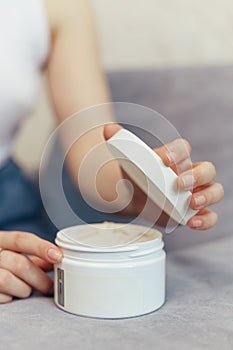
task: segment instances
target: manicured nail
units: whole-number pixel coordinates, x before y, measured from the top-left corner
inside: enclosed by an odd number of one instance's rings
[[[184,189],[188,190],[192,190],[193,188],[193,187],[195,180],[193,175],[183,175],[181,178],[183,185]]]
[[[60,260],[62,256],[61,252],[60,252],[57,250],[53,248],[50,248],[47,253],[49,258],[50,259],[56,262],[56,261],[60,261]]]
[[[176,162],[177,156],[175,152],[168,152],[166,155],[168,160],[170,164],[174,164]]]
[[[192,222],[192,227],[196,228],[201,227],[203,223],[202,220],[198,219],[194,220]]]
[[[205,196],[202,195],[200,196],[195,197],[194,202],[195,206],[198,207],[203,206],[205,204],[206,200]]]

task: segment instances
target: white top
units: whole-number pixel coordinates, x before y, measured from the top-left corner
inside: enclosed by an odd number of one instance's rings
[[[174,220],[178,223],[185,225],[191,217],[195,215],[197,211],[190,208],[189,204],[192,192],[180,190],[177,185],[177,176],[171,168],[164,165],[161,158],[145,143],[135,135],[125,129],[121,129],[109,139],[108,138],[107,144],[114,157],[117,158],[122,167],[134,181],[147,195],[151,199]],[[170,232],[176,226],[170,222],[166,232]]]
[[[14,139],[16,132],[24,118],[27,117],[35,104],[38,93],[39,80],[42,67],[46,60],[49,49],[49,31],[44,8],[43,0],[0,0],[0,100],[0,167],[10,157]]]

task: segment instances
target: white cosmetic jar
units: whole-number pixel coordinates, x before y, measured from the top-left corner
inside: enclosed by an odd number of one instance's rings
[[[63,249],[64,256],[61,262],[54,267],[54,278],[55,302],[58,307],[68,312],[82,316],[117,319],[143,315],[154,311],[163,305],[165,298],[165,254],[163,247],[162,234],[158,231],[145,226],[129,224],[124,224],[105,222],[106,223],[81,225],[65,228],[57,233],[56,244]]]

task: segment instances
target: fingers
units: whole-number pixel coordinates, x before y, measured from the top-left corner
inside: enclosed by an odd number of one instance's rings
[[[223,198],[224,194],[224,189],[222,185],[218,183],[213,183],[205,188],[193,194],[191,199],[190,206],[192,209],[196,209],[199,210],[207,206],[209,206],[220,201]]]
[[[24,282],[12,274],[10,271],[0,268],[0,291],[1,293],[20,298],[25,298],[29,297],[32,291],[31,287],[29,286]]]
[[[192,162],[190,158],[188,158],[184,160],[179,163],[172,165],[171,167],[176,174],[178,175],[182,173],[187,171],[192,170],[193,163]]]
[[[36,265],[41,269],[46,272],[52,271],[53,269],[53,264],[46,261],[42,259],[35,256],[28,256],[29,259]]]
[[[12,297],[25,298],[31,295],[32,287],[45,294],[52,294],[53,290],[53,280],[41,269],[43,268],[46,270],[52,268],[52,264],[57,263],[62,260],[62,251],[53,244],[40,238],[33,234],[24,232],[9,232],[0,231],[0,246],[1,250],[0,269],[0,303],[8,302],[12,300]],[[33,254],[35,257],[28,258],[22,254]]]
[[[62,258],[62,251],[57,247],[53,244],[47,241],[42,239],[31,233],[14,231],[5,232],[0,230],[0,247],[3,249],[10,250],[27,254],[31,254],[41,258],[49,262],[54,263],[60,262]]]
[[[214,165],[210,162],[202,162],[194,165],[192,170],[183,173],[179,176],[177,181],[180,188],[186,190],[191,190],[191,191],[195,188],[211,183],[215,178],[216,174],[216,170]]]
[[[155,149],[155,152],[160,156],[163,161],[165,165],[170,167],[177,173],[179,173],[191,169],[192,165],[192,163],[190,159],[191,147],[188,141],[184,139],[177,139],[172,142],[157,149]]]
[[[11,285],[8,287],[7,282],[5,288],[1,289],[0,292],[8,292],[8,294],[16,296],[21,297],[21,295],[15,295],[17,288],[16,283],[20,286],[21,289],[26,290],[24,285],[26,282],[27,289],[32,287],[45,294],[51,294],[53,289],[53,282],[51,278],[43,271],[28,258],[21,254],[6,250],[2,250],[1,255],[0,268],[3,269],[9,273],[13,274],[15,278],[10,280]],[[14,289],[13,287],[14,282],[15,284]],[[15,291],[13,295],[13,290]],[[21,287],[24,286],[24,288]]]
[[[190,207],[200,211],[194,217],[189,220],[188,226],[194,229],[203,230],[208,229],[212,227],[216,224],[218,218],[217,214],[213,211],[205,207],[209,206],[218,202],[223,198],[224,194],[224,190],[222,185],[218,183],[213,182],[216,176],[216,171],[215,167],[212,163],[208,162],[203,162],[193,165],[192,171],[185,172],[178,177],[178,185],[181,189],[194,191],[191,198]]]
[[[106,140],[107,140],[111,137],[118,131],[122,128],[119,124],[115,123],[110,123],[104,126],[104,136]]]
[[[197,215],[196,215],[189,220],[188,225],[190,228],[200,230],[204,230],[208,229],[212,227],[217,223],[218,217],[217,213],[214,212],[207,208],[203,208],[205,209],[200,210]]]
[[[0,304],[3,304],[8,303],[12,301],[13,297],[6,294],[0,293]]]

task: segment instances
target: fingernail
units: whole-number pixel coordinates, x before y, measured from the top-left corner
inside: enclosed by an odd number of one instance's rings
[[[203,206],[205,204],[206,200],[205,196],[202,195],[200,196],[195,197],[194,202],[195,206],[198,207]]]
[[[49,258],[54,261],[60,261],[60,260],[62,256],[61,252],[60,252],[57,250],[53,248],[50,248],[47,253]]]
[[[168,160],[170,164],[172,164],[176,162],[177,156],[175,152],[168,152],[166,155]]]
[[[193,227],[197,228],[202,226],[203,222],[202,224],[202,220],[198,219],[194,220],[192,222],[192,227]]]
[[[183,185],[184,189],[188,190],[192,190],[193,188],[193,187],[195,180],[193,175],[183,175],[181,178]]]

